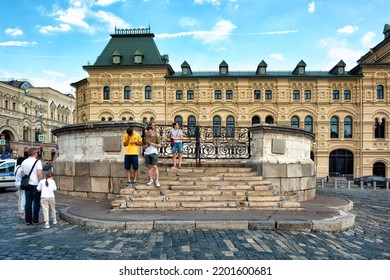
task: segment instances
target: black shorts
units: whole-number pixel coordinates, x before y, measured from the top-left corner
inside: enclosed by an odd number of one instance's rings
[[[139,166],[138,159],[138,155],[125,155],[124,164],[124,166],[126,170],[130,170],[132,165],[133,169],[134,170],[138,170]]]

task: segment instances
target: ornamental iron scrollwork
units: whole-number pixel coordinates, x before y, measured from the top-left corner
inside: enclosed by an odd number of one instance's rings
[[[251,156],[250,143],[251,139],[249,129],[246,127],[224,126],[181,126],[184,135],[183,144],[183,158],[194,159],[199,164],[202,159],[214,159],[218,160],[241,159],[249,159]],[[172,127],[167,125],[156,125],[156,131],[159,136],[163,146],[160,149],[159,157],[164,158],[172,157],[170,143],[169,132]]]

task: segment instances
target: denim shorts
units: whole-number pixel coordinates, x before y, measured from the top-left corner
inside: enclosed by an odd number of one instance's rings
[[[173,147],[172,148],[172,153],[183,153],[183,143],[181,142],[175,142]]]
[[[133,166],[133,170],[138,170],[139,166],[138,161],[138,155],[125,155],[124,164],[124,166],[126,170],[130,170],[131,168],[131,166]]]

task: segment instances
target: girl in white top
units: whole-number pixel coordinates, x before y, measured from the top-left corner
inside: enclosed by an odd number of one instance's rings
[[[46,175],[46,179],[42,179],[39,183],[37,187],[37,191],[42,193],[41,194],[41,206],[44,218],[45,226],[45,228],[50,228],[49,221],[49,209],[50,211],[50,215],[55,226],[57,223],[56,217],[55,202],[55,197],[54,192],[58,189],[54,180],[54,176],[53,172],[48,172]]]

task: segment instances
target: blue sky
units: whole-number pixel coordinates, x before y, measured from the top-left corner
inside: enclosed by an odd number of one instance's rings
[[[302,59],[307,63],[307,70],[329,70],[342,58],[347,65],[347,71],[357,65],[356,61],[372,47],[382,41],[384,24],[390,24],[390,0],[198,0],[15,0],[2,1],[0,23],[0,80],[19,79],[27,79],[36,87],[50,87],[64,93],[75,91],[69,84],[87,77],[87,73],[81,67],[89,62],[93,63],[104,48],[115,28],[137,28],[150,26],[161,54],[168,54],[171,65],[176,72],[181,71],[180,65],[185,60],[190,64],[193,71],[217,71],[221,61],[225,60],[233,71],[255,70],[260,60],[265,60],[269,70],[278,71],[293,70],[298,62]]]

